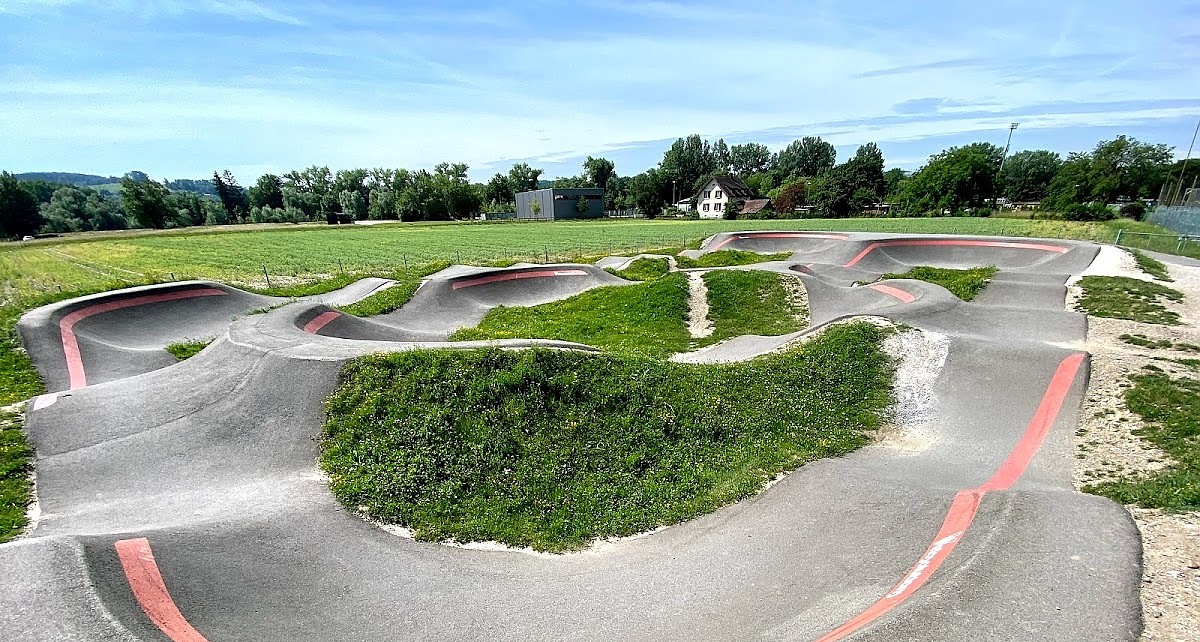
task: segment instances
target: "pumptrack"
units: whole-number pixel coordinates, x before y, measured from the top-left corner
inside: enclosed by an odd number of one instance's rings
[[[496,305],[532,305],[624,281],[592,265],[522,266],[496,270],[456,266],[432,276],[400,311],[370,319],[353,318],[333,308],[388,285],[378,279],[253,315],[250,311],[283,303],[213,283],[189,282],[111,292],[32,310],[19,323],[20,336],[51,392],[30,403],[26,428],[35,448],[40,520],[26,537],[0,547],[0,640],[732,639],[887,640],[1133,640],[1140,634],[1140,537],[1126,511],[1108,500],[1076,493],[1071,484],[1072,433],[1088,377],[1085,316],[1064,310],[1065,282],[1095,260],[1099,246],[1067,241],[786,232],[717,234],[703,248],[793,253],[791,259],[745,267],[799,275],[807,289],[814,328],[856,315],[875,315],[948,336],[950,344],[921,448],[899,449],[880,444],[804,466],[756,497],[652,534],[581,553],[551,556],[459,548],[402,539],[367,523],[335,503],[316,464],[323,406],[344,360],[372,352],[481,344],[444,342],[453,329],[474,324]],[[963,303],[936,285],[907,279],[857,286],[916,265],[1000,268],[992,284],[972,303]],[[717,361],[749,358],[796,338],[740,337],[680,360]],[[162,349],[173,340],[217,336],[199,355],[179,364]],[[586,347],[552,341],[512,340],[500,345]]]

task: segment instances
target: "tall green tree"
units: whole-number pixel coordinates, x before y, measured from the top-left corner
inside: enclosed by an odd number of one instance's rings
[[[284,208],[283,195],[283,189],[284,181],[280,176],[268,173],[259,177],[254,185],[249,188],[248,198],[250,207],[270,207],[274,209]]]
[[[980,208],[996,194],[997,177],[1003,149],[989,143],[977,143],[961,147],[952,147],[931,157],[929,162],[905,182],[905,188],[901,196],[902,206],[910,212],[939,213],[945,210],[955,212],[968,208]]]
[[[793,142],[781,150],[776,157],[776,168],[782,179],[794,177],[816,177],[833,168],[836,162],[836,149],[829,143],[824,141],[819,137],[808,136]]]
[[[745,143],[731,146],[730,151],[730,171],[744,180],[752,175],[769,172],[773,166],[773,155],[765,145],[754,143]]]
[[[512,166],[508,173],[508,177],[510,185],[514,193],[536,190],[538,185],[538,181],[543,172],[541,168],[533,168],[526,163],[517,163]]]
[[[1040,201],[1048,195],[1051,182],[1062,167],[1063,161],[1059,154],[1046,150],[1024,150],[1011,155],[1005,160],[999,176],[1000,192],[1011,201]]]
[[[123,207],[137,225],[144,228],[163,229],[173,217],[169,202],[170,192],[164,185],[152,180],[139,181],[127,176],[121,180],[121,196]]]
[[[661,195],[663,202],[671,198],[673,179],[677,195],[681,197],[692,193],[699,188],[696,184],[703,178],[717,172],[716,162],[710,145],[698,135],[694,134],[684,138],[678,138],[665,153],[660,163],[656,182],[660,183],[663,191]]]
[[[489,202],[497,204],[508,203],[513,203],[515,196],[510,182],[507,176],[497,172],[488,182],[484,188],[484,193],[485,199]]]
[[[655,218],[667,204],[668,200],[665,196],[665,192],[670,190],[670,184],[663,170],[652,168],[633,177],[629,187],[629,197],[631,204],[639,210],[645,218]]]
[[[732,172],[732,156],[730,148],[722,138],[712,145],[712,152],[715,173],[726,174]]]
[[[616,175],[615,168],[615,164],[610,160],[603,158],[594,158],[589,155],[583,164],[583,174],[593,185],[602,189],[606,189],[611,179]]]
[[[250,203],[245,189],[240,186],[230,171],[226,169],[223,173],[213,172],[213,179],[214,188],[231,221],[236,222],[242,221],[248,214]]]
[[[889,199],[893,199],[897,198],[901,191],[903,182],[909,177],[909,173],[900,168],[893,168],[884,172],[885,188],[885,196]]]
[[[43,221],[39,213],[39,206],[36,197],[28,190],[10,172],[0,172],[0,229],[6,237],[21,237],[34,234],[40,227]]]
[[[1169,166],[1173,159],[1172,148],[1164,144],[1149,144],[1123,135],[1111,141],[1100,141],[1091,154],[1091,179],[1093,200],[1106,203],[1114,202],[1121,198],[1135,199],[1157,197],[1162,186],[1166,180]]]
[[[881,199],[887,194],[887,185],[883,169],[885,161],[882,152],[875,143],[871,142],[860,146],[856,151],[855,156],[847,162],[847,170],[850,174],[849,178],[854,184],[855,191],[864,190],[872,194],[875,201]]]

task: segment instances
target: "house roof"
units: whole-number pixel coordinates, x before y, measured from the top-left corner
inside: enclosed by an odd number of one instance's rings
[[[742,180],[735,176],[729,175],[717,175],[712,178],[730,198],[752,198],[756,196],[754,190],[748,187]],[[699,192],[696,197],[699,199]]]
[[[745,201],[739,213],[745,214],[758,212],[765,208],[770,203],[769,199],[751,199]]]

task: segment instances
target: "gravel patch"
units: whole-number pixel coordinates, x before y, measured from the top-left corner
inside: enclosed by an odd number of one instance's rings
[[[689,335],[693,338],[702,338],[710,336],[714,330],[714,324],[708,317],[709,311],[707,287],[703,279],[704,272],[688,272],[689,299],[688,328]]]
[[[948,336],[938,333],[914,329],[907,329],[891,334],[883,344],[884,351],[895,359],[897,364],[893,385],[895,403],[890,424],[880,430],[878,445],[909,453],[921,452],[936,443],[936,439],[925,427],[933,416],[938,400],[933,387],[947,359],[950,342]]]
[[[1144,426],[1139,416],[1127,410],[1123,393],[1132,386],[1129,377],[1151,364],[1176,377],[1197,378],[1197,372],[1167,359],[1195,356],[1170,349],[1150,349],[1128,344],[1120,339],[1121,334],[1139,334],[1148,338],[1200,344],[1200,268],[1171,265],[1168,269],[1175,282],[1168,285],[1185,293],[1183,302],[1164,302],[1167,307],[1179,313],[1184,325],[1170,327],[1116,319],[1090,318],[1086,348],[1092,355],[1092,370],[1088,393],[1082,407],[1076,437],[1076,457],[1073,475],[1077,487],[1152,472],[1170,464],[1169,456],[1133,432]],[[1194,513],[1174,514],[1127,505],[1141,532],[1143,541],[1143,580],[1141,594],[1145,627],[1142,640],[1200,640],[1200,578],[1200,562],[1200,515]],[[1106,245],[1091,267],[1082,275],[1125,276],[1150,281],[1154,280],[1137,268],[1130,254]],[[1072,310],[1081,293],[1075,277],[1069,283],[1067,307]]]

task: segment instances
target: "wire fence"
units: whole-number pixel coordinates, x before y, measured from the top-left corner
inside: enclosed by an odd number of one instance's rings
[[[1200,259],[1200,236],[1184,234],[1180,235],[1131,232],[1122,229],[1117,232],[1114,244],[1123,247],[1151,251]]]
[[[1193,236],[1200,235],[1200,197],[1195,204],[1172,206],[1161,206],[1157,207],[1147,215],[1146,221],[1179,233]]]

